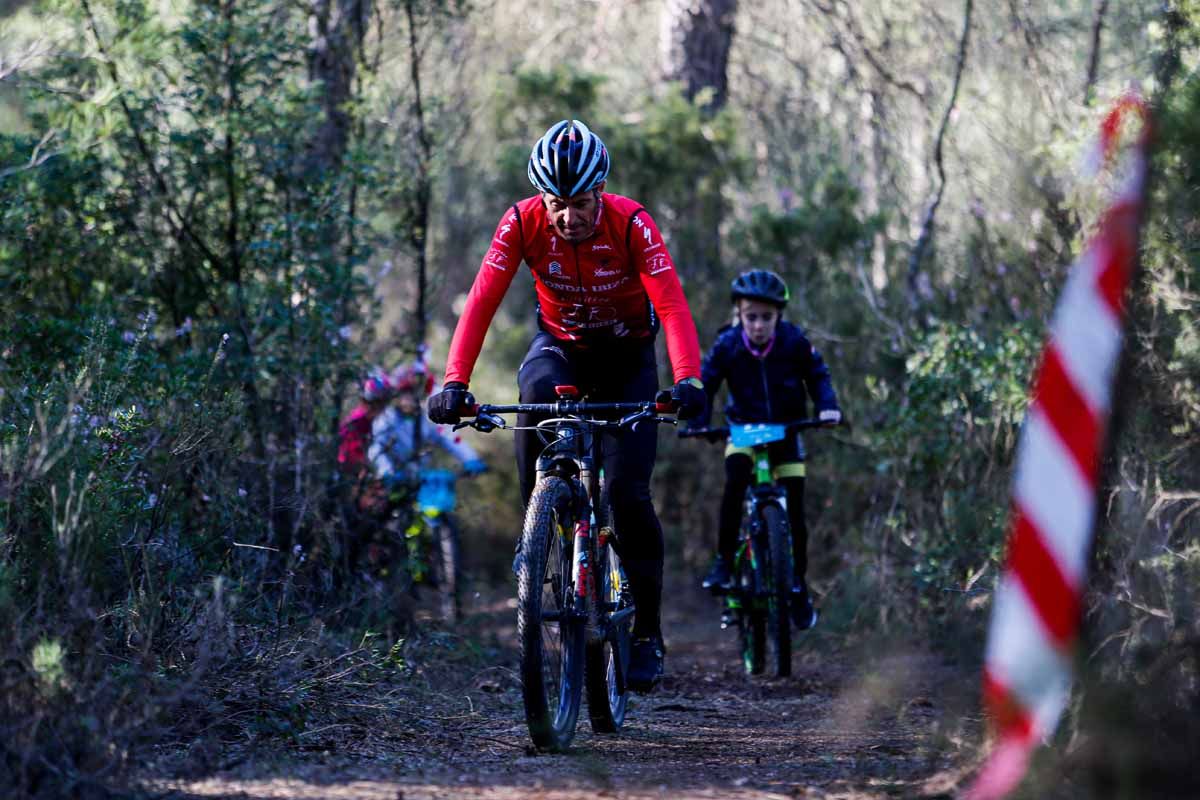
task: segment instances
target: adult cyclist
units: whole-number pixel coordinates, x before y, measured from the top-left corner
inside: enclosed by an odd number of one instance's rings
[[[595,400],[613,402],[649,401],[658,392],[654,336],[662,324],[675,383],[670,392],[679,417],[686,420],[703,412],[707,400],[700,381],[700,352],[695,325],[667,246],[648,212],[634,200],[604,191],[611,162],[602,140],[579,120],[563,120],[549,128],[532,149],[526,174],[539,193],[516,203],[502,216],[467,299],[450,345],[443,391],[428,400],[429,419],[441,423],[458,422],[462,408],[475,402],[467,388],[488,327],[522,260],[531,268],[538,302],[536,332],[517,374],[521,403],[554,402],[556,385],[579,385]],[[662,677],[664,652],[660,618],[664,547],[662,530],[651,500],[650,481],[657,448],[655,426],[643,425],[631,431],[606,436],[604,466],[623,561],[636,605],[628,683],[636,691],[650,691]],[[536,461],[542,446],[532,431],[517,432],[516,452],[523,502],[528,503],[536,477]],[[521,415],[520,426],[534,424],[536,419]]]

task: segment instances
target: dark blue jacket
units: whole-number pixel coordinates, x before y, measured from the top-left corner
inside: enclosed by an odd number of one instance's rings
[[[703,361],[701,378],[708,396],[708,408],[703,418],[705,426],[711,414],[713,400],[723,380],[729,384],[729,395],[724,412],[729,421],[743,423],[789,421],[808,417],[807,402],[811,397],[817,412],[839,408],[826,364],[799,327],[781,319],[776,329],[774,344],[765,358],[755,357],[744,344],[741,325],[727,325],[718,332],[717,339]]]

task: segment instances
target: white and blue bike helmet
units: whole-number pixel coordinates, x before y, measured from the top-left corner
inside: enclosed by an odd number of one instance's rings
[[[564,198],[568,198],[589,190],[605,180],[610,170],[609,156],[601,139],[579,120],[562,120],[549,128],[533,147],[528,166],[528,177],[536,189]]]

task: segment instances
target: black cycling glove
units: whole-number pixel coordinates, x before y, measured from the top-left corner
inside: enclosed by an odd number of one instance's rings
[[[466,384],[458,382],[451,382],[446,384],[442,391],[430,397],[428,401],[428,416],[431,421],[441,424],[454,424],[460,421],[462,413],[469,407],[475,404],[474,396],[467,390]]]
[[[671,391],[670,396],[676,407],[676,414],[679,419],[687,420],[703,415],[707,407],[707,396],[699,379],[689,378],[675,384]]]

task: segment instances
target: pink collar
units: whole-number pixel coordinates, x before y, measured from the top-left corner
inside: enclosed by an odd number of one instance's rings
[[[757,358],[764,359],[772,349],[776,337],[772,336],[770,340],[761,349],[757,349],[748,336],[744,327],[741,330],[742,340],[748,351]]]

